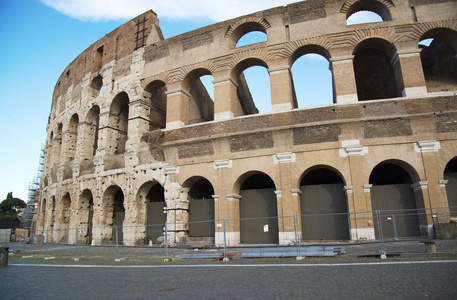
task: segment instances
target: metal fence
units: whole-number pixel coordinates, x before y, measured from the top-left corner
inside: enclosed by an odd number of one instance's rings
[[[45,259],[57,258],[82,260],[166,260],[178,258],[211,258],[226,260],[232,257],[287,257],[353,255],[361,256],[368,255],[385,257],[390,254],[435,252],[436,246],[440,252],[452,253],[457,252],[457,239],[443,240],[435,239],[439,234],[437,224],[450,224],[457,229],[457,225],[451,217],[457,213],[457,206],[444,208],[399,210],[381,210],[348,214],[318,214],[263,218],[226,219],[194,222],[179,222],[134,226],[87,227],[81,228],[52,228],[34,231],[29,236],[25,236],[9,247],[24,257],[41,257]],[[8,236],[2,236],[2,245],[8,240]]]

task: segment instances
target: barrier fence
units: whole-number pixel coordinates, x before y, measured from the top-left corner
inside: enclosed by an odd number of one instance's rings
[[[293,256],[300,257],[309,255],[319,247],[320,251],[332,248],[336,254],[347,254],[363,256],[364,254],[384,257],[392,254],[433,252],[437,242],[439,252],[452,253],[457,252],[457,239],[441,239],[442,237],[449,238],[447,231],[457,230],[457,224],[453,221],[457,213],[457,206],[443,208],[396,210],[380,210],[347,214],[316,214],[261,218],[228,219],[191,222],[178,222],[146,225],[67,228],[51,228],[33,231],[25,236],[16,236],[6,230],[0,231],[0,238],[3,244],[13,238],[16,242],[10,249],[21,253],[22,257],[64,258],[92,260],[114,260],[119,261],[127,259],[146,260],[166,260],[178,258],[213,258],[225,260],[231,257],[257,257],[253,249],[260,249],[260,256],[277,257]]]

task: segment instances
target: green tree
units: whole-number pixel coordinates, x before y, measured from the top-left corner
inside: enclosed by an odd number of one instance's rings
[[[9,194],[8,192],[7,198],[0,203],[0,210],[2,210],[4,212],[10,212],[14,210],[17,210],[21,208],[25,208],[26,207],[26,203],[22,200],[18,198],[14,198],[12,195],[12,192],[10,192]]]

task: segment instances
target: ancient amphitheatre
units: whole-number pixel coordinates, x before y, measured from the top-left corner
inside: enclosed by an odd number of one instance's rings
[[[260,242],[287,244],[294,240],[294,226],[298,224],[303,239],[313,239],[305,224],[285,217],[303,214],[359,214],[364,217],[349,220],[339,232],[324,232],[331,239],[375,239],[371,211],[378,209],[415,209],[457,206],[457,2],[450,0],[309,0],[258,12],[198,29],[169,39],[163,39],[157,15],[151,10],[131,20],[100,39],[82,53],[64,70],[55,87],[47,130],[44,170],[34,218],[34,227],[55,242],[75,243],[75,235],[64,229],[79,228],[77,242],[98,245],[114,243],[113,225],[121,225],[119,240],[127,246],[154,242],[163,235],[162,224],[167,223],[169,232],[174,232],[169,244],[182,244],[202,238],[220,246],[222,240],[222,229],[217,222],[196,226],[179,222],[227,219],[226,237],[229,244],[256,243],[263,232],[247,228],[239,218],[271,217],[270,231]],[[296,60],[311,52],[327,58],[332,77],[333,104],[315,107],[298,107],[291,68]],[[251,66],[261,66],[268,70],[272,112],[259,114],[242,72]],[[383,22],[347,25],[345,20],[354,13],[363,10],[376,12]],[[264,32],[267,40],[237,48],[239,38],[254,31]],[[213,75],[214,99],[210,97],[199,78],[205,75]],[[432,216],[418,219],[420,231],[432,234]],[[435,39],[428,47],[418,43],[429,38]]]

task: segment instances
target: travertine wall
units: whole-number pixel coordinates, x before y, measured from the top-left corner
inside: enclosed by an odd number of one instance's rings
[[[344,182],[348,213],[372,211],[370,175],[375,167],[385,162],[400,166],[408,172],[418,208],[449,207],[443,172],[448,163],[457,157],[457,85],[452,79],[441,82],[442,91],[428,91],[429,82],[437,79],[424,76],[418,42],[426,38],[437,38],[447,43],[450,52],[457,50],[457,2],[444,0],[406,1],[309,0],[248,15],[209,26],[164,40],[155,13],[150,11],[124,24],[95,43],[74,60],[61,75],[54,92],[47,131],[45,163],[38,209],[34,219],[38,229],[51,231],[53,241],[74,243],[76,235],[58,229],[95,226],[90,233],[86,230],[79,231],[78,242],[101,244],[114,243],[111,225],[126,225],[122,232],[123,244],[133,245],[147,242],[146,229],[140,225],[154,224],[148,218],[148,191],[158,183],[164,188],[166,219],[169,231],[176,233],[170,238],[169,243],[186,243],[189,226],[175,223],[189,221],[189,189],[202,178],[208,180],[214,192],[214,219],[239,219],[240,188],[251,174],[265,173],[275,183],[278,217],[300,214],[300,182],[307,172],[316,168],[332,169]],[[308,53],[319,53],[329,60],[334,88],[334,104],[316,108],[298,108],[290,68],[297,58]],[[272,113],[258,115],[242,74],[243,70],[256,64],[267,68],[270,76]],[[373,10],[383,17],[383,22],[347,26],[346,18],[358,10]],[[250,30],[266,32],[267,41],[237,48],[235,43]],[[350,225],[352,238],[373,238],[373,226],[364,220]],[[287,244],[294,240],[294,224],[282,221],[279,225],[279,244]],[[231,221],[227,228],[227,238],[230,244],[240,243],[240,223]],[[207,94],[199,78],[211,74],[214,79],[214,102]],[[146,43],[137,48],[137,22],[145,19]],[[391,69],[389,74],[366,64],[376,60]],[[216,227],[214,236],[216,245],[222,242],[221,227]],[[371,73],[377,73],[382,80],[367,82]],[[420,223],[424,230],[430,230],[432,219]],[[380,81],[391,82],[383,86]]]

